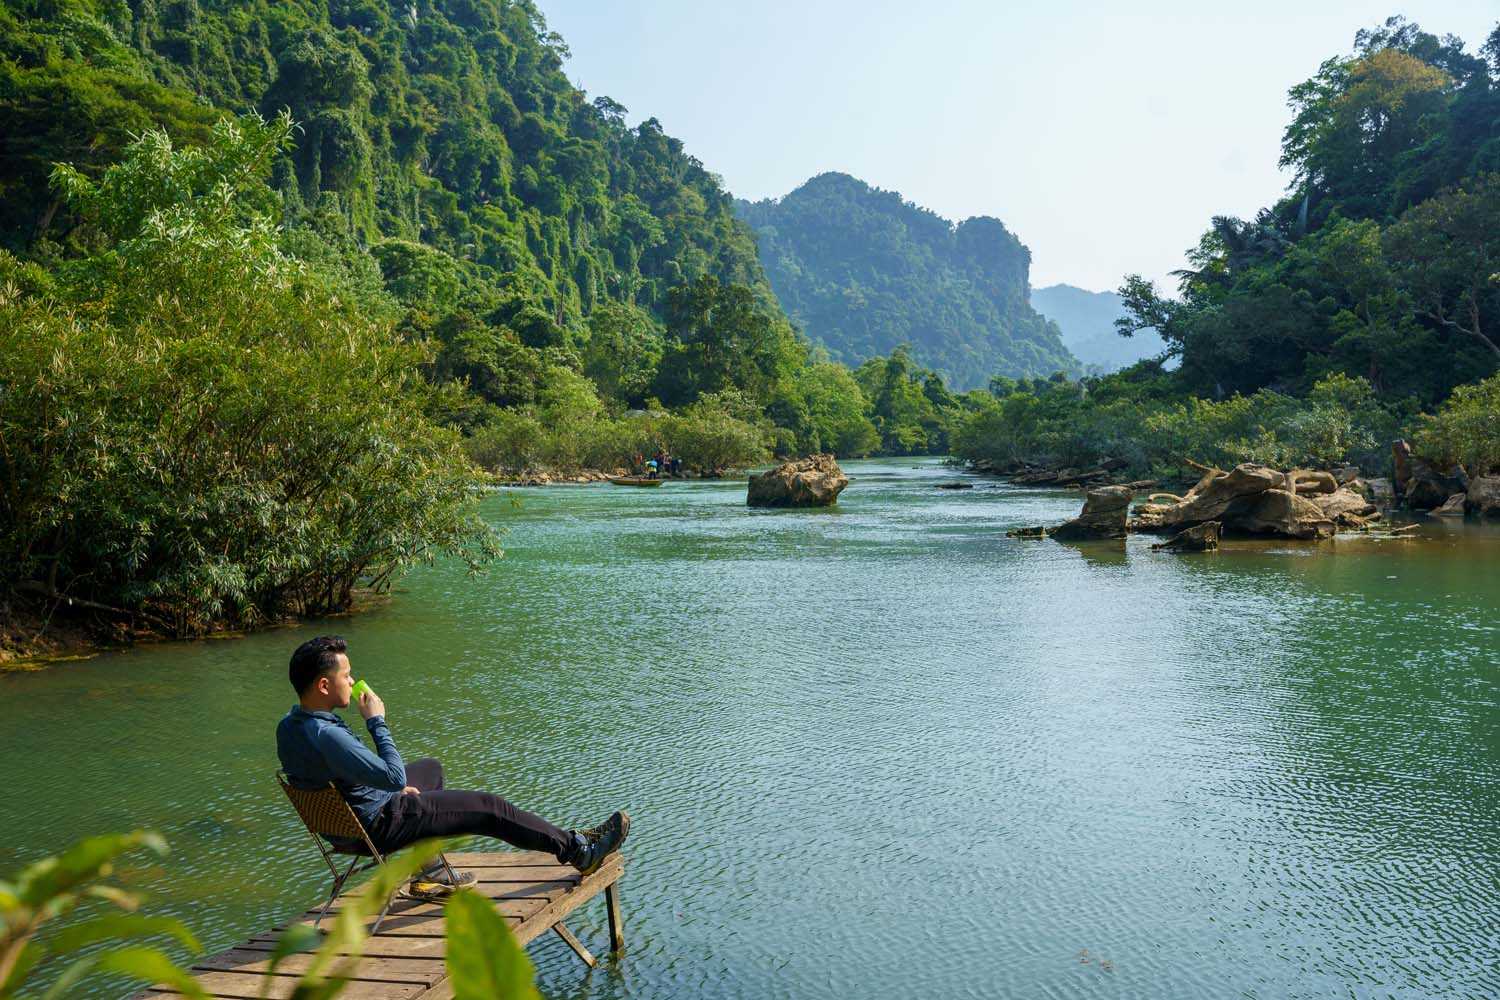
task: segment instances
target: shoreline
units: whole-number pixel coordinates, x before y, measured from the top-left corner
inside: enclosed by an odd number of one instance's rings
[[[285,617],[251,628],[232,626],[188,636],[174,636],[139,630],[127,633],[123,625],[115,625],[116,636],[105,635],[105,623],[85,620],[78,616],[47,614],[30,607],[18,609],[13,605],[7,609],[8,616],[0,624],[0,675],[41,671],[58,664],[91,659],[101,655],[160,644],[239,639],[273,630],[297,627],[313,622],[350,617],[372,609],[392,599],[390,594],[356,590],[353,605],[344,611],[312,618]]]
[[[490,484],[496,488],[589,485],[600,483],[632,475],[622,470],[611,472],[595,469],[589,469],[573,472],[541,471],[511,475],[490,473]],[[659,478],[664,482],[721,481],[739,478],[743,475],[731,472],[723,474],[704,474],[693,472],[686,472],[680,475],[667,475]]]

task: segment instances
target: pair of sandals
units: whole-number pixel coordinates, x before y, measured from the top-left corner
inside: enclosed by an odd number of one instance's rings
[[[413,877],[402,889],[400,894],[406,898],[423,901],[444,901],[461,889],[474,886],[477,882],[476,873],[469,871],[456,871],[441,863]]]

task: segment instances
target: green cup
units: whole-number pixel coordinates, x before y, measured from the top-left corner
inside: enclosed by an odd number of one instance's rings
[[[357,708],[362,695],[371,691],[368,683],[362,679],[354,683],[351,694],[351,705]]]

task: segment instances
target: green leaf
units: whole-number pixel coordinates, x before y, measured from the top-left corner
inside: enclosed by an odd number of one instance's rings
[[[446,906],[447,932],[447,965],[456,1000],[528,1000],[539,997],[534,986],[534,970],[523,949],[517,944],[506,923],[491,901],[471,891],[461,891],[453,896]]]
[[[286,929],[279,937],[269,956],[268,972],[274,972],[282,961],[291,955],[311,951],[319,944],[320,932],[309,924],[294,924]]]
[[[112,903],[121,909],[131,911],[138,909],[141,896],[115,886],[101,884],[90,886],[84,890],[84,894],[96,898],[102,899]]]
[[[46,949],[34,941],[30,941],[23,945],[10,972],[0,984],[0,998],[9,998],[15,994],[31,972],[40,962],[46,953]]]
[[[348,977],[358,962],[371,920],[380,912],[393,892],[406,880],[424,868],[445,846],[442,840],[428,840],[412,845],[404,856],[388,861],[376,869],[372,876],[336,915],[332,925],[307,970],[299,980],[293,1000],[311,1000],[337,994],[323,991],[330,981]]]
[[[208,995],[186,970],[182,969],[158,949],[147,947],[133,947],[111,952],[100,957],[97,964],[101,970],[117,973],[153,984],[163,983],[196,1000],[209,1000]]]
[[[142,847],[149,848],[161,856],[167,853],[166,843],[159,835],[149,831],[138,831],[128,834],[91,837],[79,842],[60,856],[44,859],[30,866],[22,872],[15,889],[23,903],[39,908],[46,906],[83,883],[108,874],[112,861],[122,853]]]
[[[73,986],[97,966],[100,956],[91,956],[71,963],[39,1000],[65,1000]],[[1,989],[0,996],[10,996]]]
[[[104,940],[137,938],[169,935],[196,954],[202,950],[192,932],[180,921],[174,918],[145,916],[134,914],[109,914],[62,930],[50,941],[54,950],[63,953],[74,951],[83,946]]]

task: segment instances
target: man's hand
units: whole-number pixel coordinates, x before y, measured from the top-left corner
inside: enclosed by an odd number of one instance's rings
[[[421,790],[413,786],[405,786],[402,791],[402,794],[411,795],[419,795]]]
[[[384,716],[386,710],[382,699],[371,690],[367,690],[359,697],[358,709],[363,717],[367,719],[377,715]]]

